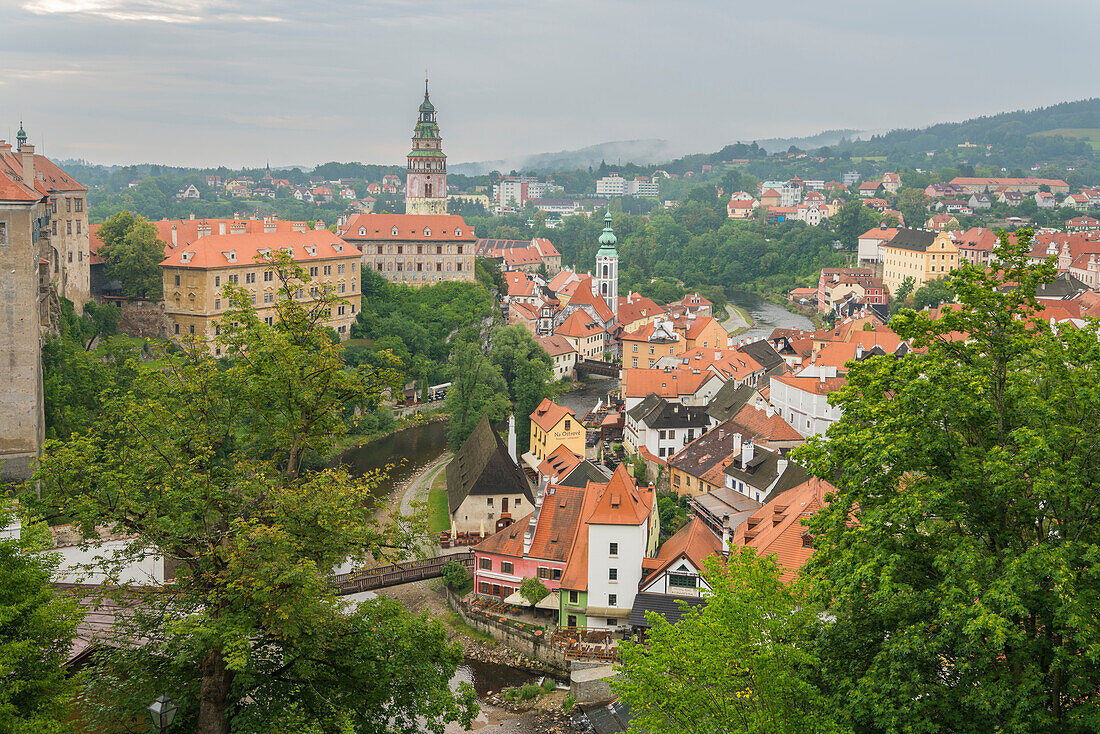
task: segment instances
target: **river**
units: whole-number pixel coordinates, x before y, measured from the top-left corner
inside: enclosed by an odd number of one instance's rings
[[[338,459],[339,463],[346,465],[353,476],[363,476],[371,472],[380,471],[387,475],[374,489],[373,495],[381,501],[437,460],[446,448],[446,422],[435,421],[410,427],[371,441],[366,444],[345,450]]]
[[[733,337],[739,341],[743,340],[754,341],[768,337],[774,328],[788,328],[813,330],[814,326],[809,318],[801,314],[792,312],[780,305],[767,300],[755,294],[745,291],[731,290],[729,301],[741,308],[751,316],[754,322],[753,326]]]

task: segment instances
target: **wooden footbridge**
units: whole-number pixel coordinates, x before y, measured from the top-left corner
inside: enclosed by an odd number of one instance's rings
[[[604,361],[587,359],[579,359],[574,366],[578,377],[588,374],[595,374],[615,378],[620,378],[621,368],[618,364]]]
[[[384,588],[441,576],[443,567],[448,563],[454,561],[462,564],[472,577],[474,569],[474,555],[472,551],[458,553],[359,570],[346,574],[335,575],[332,579],[339,595],[347,595]]]

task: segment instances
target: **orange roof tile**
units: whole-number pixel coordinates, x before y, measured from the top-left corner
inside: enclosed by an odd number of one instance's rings
[[[658,562],[649,574],[643,579],[643,583],[661,574],[681,557],[686,557],[698,568],[702,567],[705,559],[710,556],[719,554],[722,550],[722,542],[698,516],[692,516],[691,520],[671,537],[663,543],[656,558]]]
[[[570,409],[556,404],[548,398],[545,398],[530,416],[531,421],[544,431],[550,431],[565,417],[570,416],[575,420],[577,415]]]
[[[393,239],[397,240],[448,241],[475,243],[477,239],[473,227],[469,226],[460,215],[412,215],[381,212],[371,212],[355,215],[348,223],[340,235],[349,241]]]
[[[628,471],[625,464],[620,464],[614,473],[586,521],[591,524],[622,525],[638,525],[647,521],[652,510],[654,498],[653,493],[648,487],[639,487]]]
[[[624,396],[631,398],[643,398],[651,393],[668,398],[694,394],[713,374],[702,370],[698,375],[687,369],[677,369],[668,371],[661,369],[629,368],[624,370]]]
[[[604,328],[585,312],[581,310],[576,310],[568,316],[564,322],[555,329],[555,333],[564,336],[569,336],[577,338],[582,338],[605,332]]]
[[[813,552],[813,548],[802,541],[806,531],[801,521],[814,514],[826,504],[826,495],[836,491],[835,487],[827,481],[812,477],[805,482],[779,494],[739,525],[731,538],[731,544],[754,547],[761,556],[774,555],[783,570],[781,578],[785,581],[791,581],[798,575],[798,571]]]
[[[597,297],[594,293],[592,286],[592,277],[587,275],[582,277],[569,301],[570,305],[589,305],[593,307],[597,315],[602,321],[606,323],[614,320],[614,315],[609,307],[602,297]]]
[[[170,251],[160,265],[167,266],[205,269],[239,267],[256,263],[268,251],[290,249],[295,262],[328,259],[358,259],[362,254],[356,246],[345,242],[327,230],[311,230],[304,232],[292,232],[261,234],[234,234],[206,236]]]

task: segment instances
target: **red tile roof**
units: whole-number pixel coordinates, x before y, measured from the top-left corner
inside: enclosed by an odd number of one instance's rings
[[[536,337],[536,340],[551,357],[570,353],[576,351],[572,345],[564,336],[557,334],[552,334],[547,336]]]
[[[671,537],[663,543],[656,558],[658,562],[651,571],[643,580],[643,584],[659,575],[682,557],[686,557],[698,568],[702,568],[705,559],[710,556],[719,554],[722,550],[722,542],[706,525],[699,516],[692,516],[691,520]]]
[[[387,239],[433,241],[476,242],[474,228],[466,224],[460,215],[411,215],[379,212],[357,214],[348,223],[340,235],[349,241],[368,240],[374,241]],[[365,230],[364,234],[360,235],[360,229]],[[398,234],[392,234],[395,227]]]
[[[700,371],[698,375],[687,369],[682,368],[668,371],[661,369],[631,368],[624,370],[624,396],[630,398],[644,398],[651,393],[667,398],[673,398],[696,393],[704,383],[715,375],[706,371]]]
[[[575,420],[577,415],[570,409],[556,404],[548,398],[545,398],[530,416],[531,421],[544,431],[551,431],[564,417],[571,416]]]
[[[602,297],[595,296],[592,286],[592,277],[585,275],[581,280],[569,301],[569,305],[589,305],[593,307],[598,317],[605,323],[609,322],[614,320],[614,315],[609,307]]]
[[[836,491],[835,487],[826,481],[814,477],[776,496],[737,527],[731,539],[731,545],[753,546],[761,556],[774,555],[783,570],[781,578],[785,581],[791,581],[798,576],[798,571],[813,552],[813,548],[803,541],[807,533],[802,521],[819,511],[826,503],[826,495]]]
[[[229,268],[255,264],[265,251],[284,250],[290,249],[296,262],[326,259],[358,259],[362,254],[355,245],[347,243],[327,230],[311,230],[306,232],[293,232],[262,234],[234,234],[206,236],[170,251],[160,265],[167,266],[197,268]]]
[[[576,338],[590,337],[596,334],[605,332],[605,330],[600,324],[596,322],[584,311],[578,310],[570,314],[562,324],[555,329],[555,333],[564,336],[570,336]]]

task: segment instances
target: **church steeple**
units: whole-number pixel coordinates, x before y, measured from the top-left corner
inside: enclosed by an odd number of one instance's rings
[[[617,316],[618,298],[618,255],[615,247],[617,240],[613,230],[611,213],[609,208],[605,215],[605,226],[598,240],[600,247],[596,256],[596,284],[599,296],[603,298],[612,312]]]
[[[27,142],[28,138],[27,134],[23,128],[23,124],[20,120],[20,127],[17,133],[16,137],[17,147],[17,151],[20,151]]]

